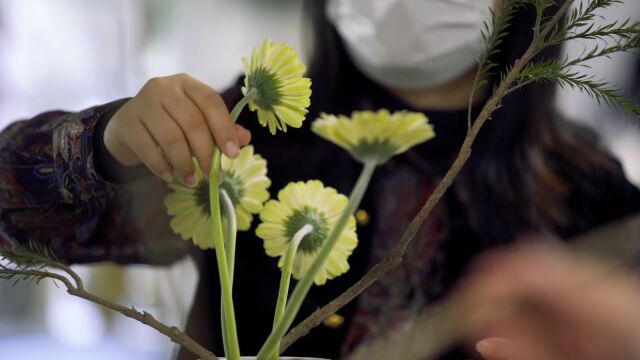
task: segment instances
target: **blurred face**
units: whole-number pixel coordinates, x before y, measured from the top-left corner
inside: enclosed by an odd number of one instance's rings
[[[484,22],[490,15],[490,10],[496,0],[329,0],[327,7],[327,15],[338,31],[352,60],[363,73],[376,82],[389,87],[405,89],[426,89],[440,86],[457,78],[472,68],[483,49],[481,34]]]

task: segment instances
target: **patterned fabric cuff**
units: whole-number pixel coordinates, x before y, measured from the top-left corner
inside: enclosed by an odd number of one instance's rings
[[[102,116],[120,104],[120,100],[108,104],[87,109],[78,113],[68,115],[54,130],[52,136],[53,156],[57,185],[64,203],[73,203],[91,201],[96,198],[108,196],[115,190],[116,185],[105,180],[96,172],[94,158],[94,133],[96,125]]]

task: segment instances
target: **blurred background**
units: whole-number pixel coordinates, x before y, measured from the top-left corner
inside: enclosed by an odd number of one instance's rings
[[[52,109],[77,110],[135,94],[150,77],[186,72],[221,91],[234,83],[241,71],[241,57],[250,55],[250,49],[266,36],[277,42],[284,41],[304,55],[302,31],[305,23],[301,16],[301,0],[0,0],[0,130],[13,121]],[[131,320],[70,296],[49,282],[29,286],[0,281],[0,354],[6,359],[171,359],[175,350],[170,341]],[[148,311],[164,322],[183,327],[198,277],[195,268],[189,258],[170,267],[157,268],[142,266],[119,267],[107,265],[74,267],[88,283],[91,290],[110,299]],[[564,88],[555,99],[559,109],[565,115],[594,127],[621,160],[630,179],[640,185],[640,133],[628,115],[599,105],[582,93]],[[640,57],[637,52],[592,62],[582,70],[616,84],[630,96],[640,98]],[[606,21],[616,18],[640,18],[640,1],[626,0],[627,4],[613,7],[603,16]],[[588,44],[577,42],[566,45],[568,55],[581,53]]]

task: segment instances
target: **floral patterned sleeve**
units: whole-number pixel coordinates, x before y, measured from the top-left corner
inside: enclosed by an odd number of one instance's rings
[[[123,209],[127,205],[113,195],[121,187],[104,179],[97,173],[94,158],[94,131],[101,118],[118,109],[124,101],[117,101],[106,105],[94,107],[77,113],[54,111],[41,114],[32,119],[14,123],[0,133],[0,234],[22,244],[33,242],[49,247],[59,259],[68,263],[82,263],[108,260],[123,263],[137,262],[141,259],[134,228],[128,226]],[[0,242],[8,240],[0,238]]]

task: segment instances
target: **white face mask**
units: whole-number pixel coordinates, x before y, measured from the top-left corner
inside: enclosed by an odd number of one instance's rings
[[[429,88],[444,84],[462,75],[473,66],[483,49],[481,34],[484,20],[488,19],[494,0],[329,0],[326,11],[329,18],[342,38],[350,57],[361,71],[376,82],[387,86],[410,89],[421,88]]]

